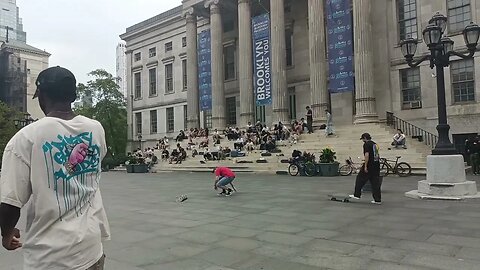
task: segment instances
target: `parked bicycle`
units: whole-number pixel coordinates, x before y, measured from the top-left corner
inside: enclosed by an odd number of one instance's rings
[[[352,158],[350,156],[347,160],[346,158],[346,164],[341,166],[339,169],[339,174],[342,176],[348,176],[352,174],[353,173],[359,173],[363,165],[363,161],[362,163],[357,163],[353,162]]]
[[[290,159],[289,164],[288,171],[291,176],[297,176],[302,170],[304,175],[309,176],[314,176],[316,173],[316,168],[314,163],[310,161],[305,161],[297,159]]]
[[[398,162],[401,157],[402,156],[398,156],[397,155],[396,160],[389,160],[385,158],[381,158],[380,161],[380,175],[382,176],[386,176],[390,174],[396,174],[401,177],[406,177],[411,175],[411,171],[412,171],[411,167],[408,163],[404,162]]]

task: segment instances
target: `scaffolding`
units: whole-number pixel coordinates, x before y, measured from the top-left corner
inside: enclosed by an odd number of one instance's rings
[[[27,112],[27,64],[26,60],[22,60],[20,56],[15,53],[14,49],[4,46],[0,47],[0,100],[9,106],[23,112]]]

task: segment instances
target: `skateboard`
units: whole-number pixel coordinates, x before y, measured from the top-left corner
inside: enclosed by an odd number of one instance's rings
[[[345,194],[330,194],[328,195],[331,201],[334,201],[347,203],[351,202],[351,199],[349,195]]]

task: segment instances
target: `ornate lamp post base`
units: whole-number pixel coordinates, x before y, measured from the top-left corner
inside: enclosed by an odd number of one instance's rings
[[[467,181],[466,178],[464,160],[462,155],[431,155],[427,157],[427,179],[425,180],[419,181],[417,190],[413,190],[405,193],[407,197],[418,199],[454,200],[458,200],[480,198],[475,181]]]

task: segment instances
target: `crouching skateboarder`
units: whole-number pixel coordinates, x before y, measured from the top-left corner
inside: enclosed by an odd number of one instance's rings
[[[222,189],[222,191],[217,195],[221,195],[230,196],[234,190],[235,191],[236,191],[232,183],[235,178],[235,176],[234,172],[230,169],[226,167],[218,167],[213,170],[213,172],[215,175],[215,179],[214,188],[215,190]],[[231,185],[232,188],[227,187],[227,185]]]

